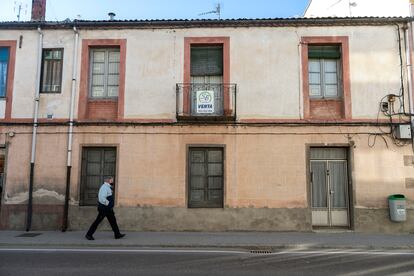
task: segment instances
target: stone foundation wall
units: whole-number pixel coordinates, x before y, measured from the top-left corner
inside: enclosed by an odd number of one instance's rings
[[[312,231],[311,215],[310,209],[302,208],[253,208],[195,209],[176,207],[115,207],[115,212],[120,228],[125,231],[261,231]],[[392,222],[389,217],[389,209],[378,209],[354,208],[353,228],[356,232],[377,233],[414,233],[414,209],[407,209],[407,222]],[[60,230],[62,225],[63,206],[57,205],[33,205],[32,230]],[[26,221],[27,205],[21,204],[17,205],[1,205],[0,229],[17,230],[25,230]],[[86,231],[97,215],[96,207],[70,206],[69,213],[69,230],[76,231]],[[111,229],[109,224],[105,219],[98,229],[106,231]]]
[[[414,209],[407,209],[407,220],[404,222],[391,222],[389,214],[389,209],[367,209],[355,208],[354,213],[355,231],[360,232],[367,232],[390,233],[414,233]]]
[[[115,208],[115,212],[119,226],[122,230],[129,231],[311,231],[311,219],[310,212],[306,209],[296,208],[292,209],[256,208],[235,208],[213,209],[199,209],[177,208],[153,207],[132,208],[123,207],[119,208]],[[70,207],[70,220],[69,224],[70,230],[86,230],[96,217],[97,211],[95,207]],[[99,229],[104,230],[110,230],[109,225],[106,220]]]
[[[63,206],[59,205],[33,205],[31,230],[60,230],[62,225],[63,213]],[[27,210],[27,204],[15,204],[13,205],[2,205],[0,211],[0,229],[15,230],[26,230]]]

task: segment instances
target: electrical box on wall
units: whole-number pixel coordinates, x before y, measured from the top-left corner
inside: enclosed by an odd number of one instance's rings
[[[408,124],[399,124],[401,125],[396,125],[394,129],[395,134],[394,132],[396,138],[399,139],[410,139],[412,138],[411,131],[411,126]]]

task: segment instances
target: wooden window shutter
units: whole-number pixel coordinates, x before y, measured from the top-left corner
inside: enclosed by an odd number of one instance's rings
[[[208,46],[204,47],[191,47],[191,76],[219,76],[223,75],[223,46]]]
[[[222,208],[224,199],[224,167],[223,148],[191,148],[189,155],[189,187],[188,202],[190,208]]]
[[[81,200],[80,204],[86,206],[92,206],[96,205],[98,200],[97,197],[100,186],[103,184],[104,177],[110,176],[115,177],[116,169],[116,148],[110,147],[100,148],[102,147],[87,147],[83,148],[82,157],[81,182]]]
[[[308,58],[328,59],[338,59],[341,57],[340,48],[339,46],[309,46],[308,49]]]

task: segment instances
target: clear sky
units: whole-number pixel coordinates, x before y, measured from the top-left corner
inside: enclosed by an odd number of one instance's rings
[[[61,21],[67,18],[74,19],[78,18],[88,20],[104,20],[108,19],[107,12],[112,12],[116,13],[116,19],[205,19],[210,19],[217,18],[216,14],[200,15],[198,14],[214,10],[217,3],[221,2],[221,18],[225,19],[230,18],[272,18],[281,17],[285,18],[289,17],[302,16],[309,0],[47,0],[46,16],[46,20],[51,21]],[[0,0],[0,21],[17,21],[18,7],[20,3],[22,7],[20,20],[25,21],[30,20],[31,6],[31,0]]]

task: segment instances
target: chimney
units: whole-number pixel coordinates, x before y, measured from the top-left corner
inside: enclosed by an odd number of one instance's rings
[[[46,5],[46,0],[32,0],[32,6],[31,21],[45,21]]]
[[[111,12],[108,13],[109,19],[111,21],[113,21],[116,15],[115,13]]]
[[[411,16],[411,18],[414,14],[414,0],[410,0],[409,3],[409,16]]]

